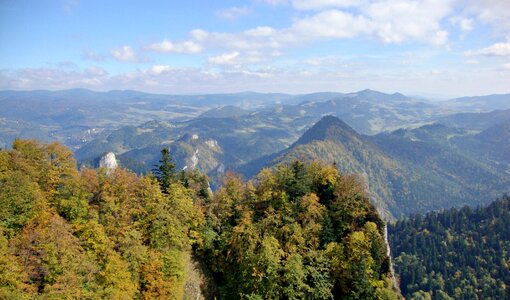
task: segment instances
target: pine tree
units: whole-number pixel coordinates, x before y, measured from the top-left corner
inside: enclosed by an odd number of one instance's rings
[[[153,171],[160,185],[162,192],[169,195],[169,189],[171,185],[176,179],[175,169],[175,165],[171,159],[169,149],[165,148],[161,150],[162,157],[159,163]]]

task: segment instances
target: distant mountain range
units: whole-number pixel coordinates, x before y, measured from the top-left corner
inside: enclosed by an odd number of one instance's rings
[[[46,141],[57,140],[76,150],[95,138],[105,137],[111,132],[124,126],[135,126],[155,120],[176,122],[190,120],[199,116],[218,118],[237,116],[255,112],[283,119],[308,119],[302,123],[310,126],[324,115],[336,115],[362,134],[374,134],[387,130],[392,130],[409,126],[417,126],[432,122],[439,118],[453,113],[490,111],[496,109],[510,109],[509,95],[497,95],[454,99],[450,101],[440,102],[431,102],[406,96],[399,93],[387,94],[371,90],[367,90],[351,93],[337,93],[329,92],[295,95],[274,93],[270,94],[250,92],[230,94],[188,95],[166,95],[129,91],[96,92],[83,89],[73,89],[58,91],[0,91],[0,147],[7,147],[15,137],[34,138]]]
[[[189,155],[177,163],[180,168],[194,163],[193,157],[213,159],[218,164],[203,163],[204,159],[198,159],[197,166],[209,174],[217,168],[221,170],[235,168],[259,157],[281,151],[297,140],[304,132],[324,115],[332,114],[345,118],[349,124],[362,133],[379,132],[373,127],[390,128],[403,126],[411,122],[423,122],[430,119],[434,108],[430,105],[412,100],[400,94],[390,95],[368,90],[357,93],[345,94],[323,93],[295,96],[301,103],[296,105],[278,104],[255,110],[249,110],[230,105],[226,105],[215,107],[188,121],[152,121],[139,126],[123,127],[100,136],[76,151],[77,158],[82,161],[93,160],[105,152],[113,151],[125,161],[141,160],[148,166],[155,164],[159,153],[154,145],[169,145],[173,143],[174,152]],[[197,144],[207,142],[211,143],[216,142],[219,148],[213,150],[206,146],[200,148]],[[193,147],[185,135],[196,135],[197,139],[191,141],[196,149],[191,151]],[[332,96],[336,98],[320,102]],[[414,106],[416,110],[409,109]]]
[[[447,106],[463,109],[461,108],[465,108],[470,110],[474,109],[480,111],[503,110],[510,108],[510,94],[495,94],[493,95],[480,96],[470,97],[463,97],[450,100],[446,102]]]
[[[249,93],[198,95],[169,95],[151,94],[134,91],[120,91],[98,92],[82,89],[73,89],[58,91],[0,91],[0,147],[9,145],[12,140],[17,137],[28,138],[36,138],[47,141],[58,140],[75,150],[94,138],[102,136],[123,126],[136,125],[155,120],[176,121],[188,120],[198,116],[211,108],[227,105],[231,105],[246,108],[257,108],[286,101],[291,102],[292,95]]]

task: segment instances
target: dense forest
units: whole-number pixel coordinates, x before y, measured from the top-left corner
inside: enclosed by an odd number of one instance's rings
[[[238,177],[230,176],[216,194],[206,213],[203,253],[204,259],[211,268],[223,295],[231,299],[240,294],[250,299],[276,299],[280,298],[299,299],[327,299],[332,297],[350,299],[394,299],[397,295],[390,289],[389,262],[383,237],[384,223],[354,177],[341,176],[333,166],[324,166],[314,163],[307,166],[297,161],[289,165],[280,166],[274,172],[266,169],[259,173],[254,182],[243,183]]]
[[[402,292],[407,298],[426,299],[510,299],[510,199],[507,195],[485,207],[453,209],[440,212],[432,212],[423,216],[417,215],[405,220],[400,220],[396,224],[389,226],[389,233],[391,248],[393,252],[395,268],[400,277],[400,285]]]
[[[392,287],[389,262],[384,241],[384,224],[355,177],[342,175],[332,166],[296,162],[269,170],[262,170],[254,180],[246,182],[234,174],[227,175],[216,193],[211,193],[205,176],[196,171],[176,172],[168,151],[163,151],[160,163],[151,175],[140,176],[120,168],[114,170],[77,168],[71,151],[58,143],[44,144],[30,140],[15,140],[11,150],[0,150],[0,299],[65,298],[96,299],[196,299],[198,295],[190,293],[189,285],[202,286],[202,298],[211,295],[223,299],[302,299],[344,298],[349,299],[396,299],[400,296]],[[197,276],[189,265],[198,260],[202,275]]]

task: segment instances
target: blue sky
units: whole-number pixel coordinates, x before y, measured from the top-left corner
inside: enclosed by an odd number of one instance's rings
[[[389,92],[396,92],[433,97],[447,97],[510,92],[510,0],[259,0],[237,1],[178,1],[20,0],[0,0],[0,89],[48,89],[87,88],[95,90],[130,89],[160,93],[207,93],[247,91],[301,93],[324,91],[348,92],[368,88]]]

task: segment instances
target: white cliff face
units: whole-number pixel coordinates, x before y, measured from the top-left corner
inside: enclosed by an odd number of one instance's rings
[[[105,168],[108,175],[110,173],[118,167],[118,165],[115,154],[113,152],[109,152],[100,159],[99,163],[99,167],[101,168]]]
[[[192,157],[191,158],[191,164],[192,164],[191,168],[195,169],[198,163],[198,157],[197,155],[199,151],[200,150],[196,149]]]
[[[384,228],[385,232],[384,231],[384,236],[386,247],[386,253],[389,258],[390,264],[390,271],[392,279],[392,284],[394,289],[398,289],[397,285],[394,268],[393,265],[390,246],[388,238],[388,229],[386,223]]]
[[[205,144],[210,147],[209,148],[213,149],[217,149],[219,147],[217,141],[213,139],[208,139],[210,140],[206,140],[205,143]]]

